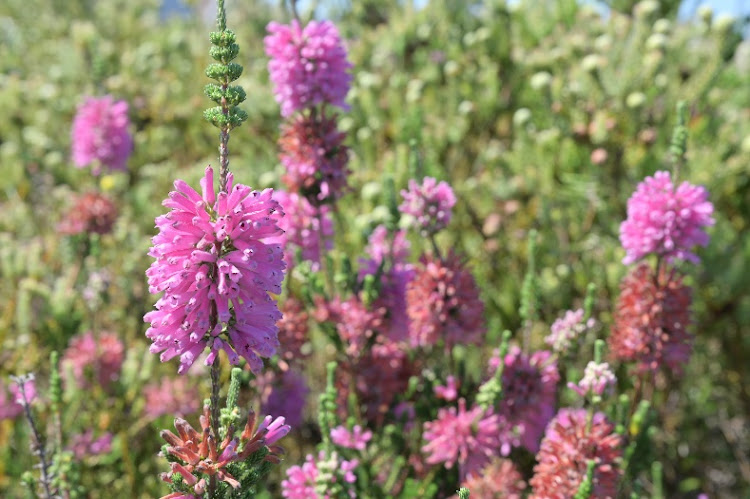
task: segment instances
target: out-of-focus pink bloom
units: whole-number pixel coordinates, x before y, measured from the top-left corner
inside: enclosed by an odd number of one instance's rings
[[[282,496],[287,499],[317,499],[321,497],[325,499],[337,499],[346,495],[353,499],[356,495],[355,490],[350,486],[356,482],[356,476],[354,472],[359,464],[357,459],[349,461],[341,459],[335,452],[327,458],[325,452],[321,451],[316,458],[312,454],[307,454],[305,462],[302,466],[292,466],[287,471],[287,479],[282,481]],[[318,478],[323,470],[328,474],[326,483],[319,483]]]
[[[368,442],[372,439],[372,432],[369,430],[363,430],[359,424],[352,427],[350,432],[345,426],[341,425],[332,429],[330,435],[332,441],[335,445],[346,448],[364,451]]]
[[[459,385],[456,379],[453,375],[449,375],[446,380],[446,386],[438,385],[434,386],[433,390],[437,397],[444,400],[449,401],[455,400],[458,396],[458,391]]]
[[[692,336],[688,331],[692,299],[690,287],[684,284],[678,273],[666,272],[657,278],[652,268],[647,263],[641,263],[623,279],[614,317],[614,322],[608,343],[611,356],[619,361],[635,361],[640,372],[655,372],[663,368],[679,376],[690,358],[692,350]]]
[[[298,111],[321,104],[328,104],[348,109],[345,99],[350,87],[352,77],[349,71],[352,66],[347,59],[347,53],[336,26],[331,21],[311,21],[303,29],[297,20],[293,20],[291,25],[284,25],[274,22],[269,23],[267,30],[269,35],[264,38],[265,52],[270,58],[268,65],[271,80],[274,85],[274,95],[281,108],[282,116],[287,117]]]
[[[109,388],[111,384],[119,378],[124,356],[125,349],[123,344],[115,333],[107,332],[99,332],[96,337],[90,332],[73,337],[62,358],[62,363],[69,365],[74,378],[76,385],[81,388],[91,387],[92,376],[100,386],[105,389]],[[68,371],[63,368],[64,376]]]
[[[72,156],[75,164],[79,169],[94,163],[93,173],[98,175],[101,166],[116,170],[126,170],[126,164],[133,148],[133,141],[128,129],[130,122],[128,116],[128,104],[124,101],[114,101],[110,95],[99,98],[88,98],[83,104],[79,106],[72,127]]]
[[[314,315],[319,322],[329,322],[335,325],[348,355],[355,358],[360,356],[373,337],[375,337],[382,323],[382,319],[385,311],[381,309],[370,310],[363,302],[354,296],[344,300],[338,297],[326,303],[322,298],[316,300],[317,307]]]
[[[626,252],[626,256],[623,260],[623,264],[631,264],[651,253],[671,259],[676,258],[698,263],[699,259],[691,250],[695,245],[706,246],[710,238],[703,228],[714,224],[712,203],[708,199],[708,191],[703,187],[684,182],[675,189],[668,171],[657,171],[653,177],[648,177],[638,185],[637,190],[627,202],[627,219],[620,225],[620,240]]]
[[[301,250],[301,259],[312,262],[312,269],[318,271],[321,257],[321,238],[325,243],[325,251],[332,250],[333,223],[330,214],[330,209],[327,205],[317,206],[311,205],[307,199],[297,194],[284,191],[275,191],[273,197],[280,205],[285,215],[278,223],[279,228],[284,232],[276,236],[265,239],[266,244],[276,243],[284,247],[284,257],[288,267],[293,267],[297,249]]]
[[[200,408],[202,400],[198,388],[192,379],[181,377],[175,379],[164,377],[159,382],[146,385],[143,390],[145,399],[145,414],[148,419],[155,419],[166,414],[184,418],[194,413]]]
[[[278,337],[282,350],[281,355],[284,361],[288,363],[303,361],[308,355],[302,354],[302,347],[309,340],[308,336],[309,328],[308,324],[309,316],[304,307],[303,303],[291,296],[286,299],[281,309],[283,316],[277,323],[277,327],[279,328]]]
[[[438,183],[436,179],[431,177],[425,177],[420,185],[413,179],[409,180],[409,190],[402,190],[401,194],[404,199],[398,210],[415,218],[417,227],[425,234],[433,234],[443,229],[450,223],[453,207],[456,203],[456,198],[452,189],[446,182],[442,181]]]
[[[110,453],[111,452],[113,435],[107,432],[95,440],[93,436],[93,430],[90,429],[83,433],[75,435],[72,438],[70,449],[79,461],[87,457]]]
[[[93,233],[102,235],[111,232],[118,215],[117,209],[113,201],[106,196],[102,194],[91,192],[76,197],[70,209],[64,216],[58,226],[58,231],[63,234],[72,235],[84,233]]]
[[[368,239],[368,244],[364,252],[370,257],[366,259],[360,259],[360,269],[359,276],[361,280],[366,275],[371,275],[376,273],[381,265],[386,262],[390,268],[397,268],[406,266],[410,251],[410,243],[406,236],[406,232],[402,230],[395,231],[393,234],[389,234],[388,229],[383,225],[378,225],[373,231]]]
[[[415,427],[416,411],[413,402],[404,401],[397,404],[393,409],[393,415],[396,421],[400,423],[400,426],[404,432],[410,432]]]
[[[499,454],[507,455],[515,440],[511,426],[505,419],[490,410],[486,411],[478,405],[467,411],[464,398],[458,400],[458,408],[454,407],[439,409],[437,420],[424,423],[423,437],[428,443],[422,447],[422,452],[427,455],[427,463],[431,464],[444,463],[449,470],[458,462],[460,480],[465,479],[469,474],[479,472],[495,456]]]
[[[516,347],[512,347],[504,360],[504,368],[502,378],[503,396],[498,406],[498,412],[521,431],[521,444],[531,452],[536,452],[539,447],[539,442],[547,424],[555,413],[556,395],[559,376],[556,363],[548,351],[538,351],[529,356]],[[501,360],[495,355],[490,361],[490,376],[494,373]]]
[[[570,310],[566,311],[563,317],[556,320],[551,327],[551,334],[545,338],[545,343],[551,346],[554,351],[560,353],[564,353],[568,351],[573,343],[577,341],[586,330],[595,326],[595,320],[591,318],[584,322],[584,309],[579,309],[574,311]]]
[[[462,485],[470,490],[471,496],[483,499],[522,499],[526,484],[521,474],[511,460],[502,458],[494,458],[490,463],[477,473],[470,475]],[[452,499],[458,497],[454,495]]]
[[[287,423],[293,427],[299,427],[303,421],[303,413],[307,400],[309,389],[305,377],[295,370],[291,369],[278,374],[269,371],[258,377],[258,388],[261,395],[261,411],[267,414],[284,414]]]
[[[587,474],[588,461],[595,460],[592,498],[616,498],[619,477],[622,473],[616,462],[622,454],[621,439],[603,413],[595,413],[589,427],[587,423],[588,415],[585,409],[561,409],[548,426],[537,457],[537,464],[534,468],[535,476],[529,481],[533,489],[531,499],[563,499],[573,497]]]
[[[202,196],[180,179],[175,182],[175,189],[163,203],[171,211],[155,220],[160,233],[153,238],[153,246],[148,254],[156,259],[147,272],[150,293],[164,293],[155,306],[156,310],[145,314],[144,321],[151,323],[145,335],[152,340],[151,353],[162,352],[160,359],[164,362],[176,356],[180,357],[179,373],[185,373],[207,346],[211,350],[205,364],[211,365],[219,351],[223,349],[232,364],[239,364],[240,355],[247,361],[252,371],[258,374],[264,365],[260,357],[272,357],[279,346],[276,323],[282,316],[269,293],[280,293],[284,272],[283,249],[277,244],[265,244],[264,239],[279,234],[278,221],[283,214],[270,189],[259,192],[241,184],[233,185],[233,176],[229,175],[226,192],[216,194],[213,187],[213,171],[209,166],[201,182]]]
[[[571,382],[568,383],[568,387],[583,397],[587,396],[590,393],[597,396],[602,396],[607,391],[612,391],[616,382],[616,377],[610,368],[608,363],[597,363],[591,360],[587,365],[584,372],[584,376],[577,385]]]
[[[410,337],[412,346],[420,346],[433,345],[440,340],[444,341],[446,349],[458,344],[478,344],[482,339],[485,332],[483,315],[484,305],[479,296],[479,290],[471,273],[461,264],[460,259],[452,253],[443,260],[428,257],[424,257],[420,266],[416,267],[414,277],[407,286],[407,310],[410,320]]]
[[[7,419],[14,419],[24,412],[21,391],[17,382],[13,381],[7,387],[0,381],[0,421]],[[36,399],[36,391],[34,379],[29,379],[24,382],[24,392],[27,402],[30,403]]]
[[[281,135],[279,139],[279,157],[286,170],[282,180],[290,191],[297,192],[314,205],[335,201],[345,194],[347,187],[349,151],[344,144],[346,134],[338,130],[336,117],[300,115],[282,126]]]

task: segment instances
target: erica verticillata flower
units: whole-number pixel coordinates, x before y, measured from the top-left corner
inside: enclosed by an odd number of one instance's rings
[[[330,499],[345,497],[356,498],[356,493],[352,486],[357,481],[354,472],[359,464],[357,460],[345,460],[339,457],[335,451],[328,458],[322,450],[316,458],[308,453],[304,465],[290,467],[287,471],[287,478],[281,482],[282,496],[287,499],[316,499],[321,497]]]
[[[507,455],[515,439],[510,426],[505,419],[489,410],[485,410],[478,405],[467,411],[464,398],[458,400],[458,407],[443,408],[439,410],[437,420],[425,422],[423,436],[427,443],[422,448],[422,452],[427,455],[426,461],[430,464],[443,463],[449,469],[458,464],[461,480],[472,473],[478,472],[495,456],[499,454]]]
[[[570,310],[566,311],[563,317],[557,319],[551,326],[551,333],[545,338],[545,342],[556,352],[561,353],[567,352],[571,347],[581,336],[586,331],[595,325],[595,321],[592,317],[584,321],[584,309],[578,309],[574,311]]]
[[[456,344],[479,344],[485,332],[483,319],[484,305],[479,296],[479,291],[473,276],[462,264],[456,255],[450,254],[446,259],[425,256],[420,265],[415,268],[415,275],[408,285],[406,293],[407,311],[410,320],[409,333],[412,346],[434,345],[441,339],[448,349]]]
[[[79,434],[73,436],[70,448],[76,458],[81,460],[89,456],[93,456],[110,453],[112,447],[113,434],[106,432],[95,440],[93,434],[93,429],[89,429],[83,433]]]
[[[334,201],[342,196],[347,188],[347,179],[349,171],[347,166],[349,158],[348,148],[343,144],[347,134],[338,130],[336,118],[322,115],[315,116],[300,115],[283,125],[279,139],[280,161],[287,170],[282,179],[290,191],[297,192],[314,205]]]
[[[284,414],[287,423],[293,427],[301,425],[303,421],[303,411],[305,407],[309,390],[305,377],[295,370],[291,369],[280,373],[265,372],[263,376],[258,378],[258,388],[261,394],[261,412],[268,414]]]
[[[364,451],[368,442],[372,439],[372,432],[369,430],[363,430],[360,425],[354,425],[351,430],[342,425],[332,428],[330,433],[331,441],[336,445],[340,447]]]
[[[684,284],[681,276],[668,270],[661,271],[658,277],[649,265],[643,262],[623,278],[614,318],[614,322],[608,343],[612,357],[620,361],[636,361],[640,372],[654,372],[664,368],[679,375],[689,359],[692,351],[692,336],[687,329],[690,323],[690,311],[692,299],[690,287]]]
[[[403,213],[414,217],[416,226],[423,234],[428,235],[434,234],[447,226],[451,220],[452,209],[456,202],[456,198],[451,187],[444,181],[438,182],[435,178],[425,177],[420,185],[413,179],[409,180],[408,190],[402,190],[401,194],[404,200],[398,209]]]
[[[309,315],[305,310],[302,302],[292,297],[288,297],[285,301],[281,308],[283,316],[277,323],[278,331],[278,338],[282,347],[281,358],[288,363],[303,360],[310,354],[304,354],[302,350],[303,345],[308,341],[309,324],[308,326]]]
[[[450,375],[446,378],[446,382],[445,386],[439,385],[434,386],[433,390],[436,396],[441,399],[448,401],[454,401],[458,396],[458,390],[459,384],[456,379],[454,375]]]
[[[233,185],[232,174],[228,175],[227,192],[214,193],[213,171],[209,166],[201,182],[202,196],[182,180],[175,181],[175,189],[163,204],[172,211],[155,219],[159,234],[153,238],[153,246],[148,254],[156,259],[147,272],[150,293],[164,292],[156,304],[156,310],[146,314],[144,320],[151,324],[146,334],[153,342],[150,351],[161,352],[161,360],[166,361],[176,356],[180,357],[179,373],[184,373],[207,346],[210,350],[205,364],[211,365],[219,351],[224,350],[232,364],[238,364],[240,356],[246,360],[253,372],[259,372],[263,364],[261,358],[275,355],[278,345],[276,322],[282,317],[270,293],[280,293],[285,267],[282,248],[277,244],[266,244],[263,239],[279,234],[278,220],[283,214],[270,189],[259,192],[241,184]]]
[[[522,445],[532,452],[536,452],[539,447],[539,441],[547,424],[555,413],[556,395],[559,376],[556,363],[548,351],[537,351],[529,356],[516,347],[512,347],[503,360],[504,366],[502,377],[503,396],[498,405],[498,413],[520,429]],[[501,360],[496,356],[490,360],[490,375],[492,375]]]
[[[616,498],[618,481],[622,472],[615,462],[621,455],[621,439],[603,413],[595,413],[590,425],[587,425],[588,415],[585,409],[561,409],[548,426],[537,457],[537,464],[534,468],[535,473],[530,483],[533,489],[531,497],[537,499],[564,499],[574,497],[587,473],[588,460],[595,460],[592,497],[601,498]]]
[[[99,98],[90,97],[79,106],[72,127],[72,160],[79,169],[94,164],[94,173],[98,174],[101,166],[115,170],[125,170],[127,161],[133,149],[133,141],[128,129],[130,122],[128,116],[128,104],[124,101],[115,101],[110,95]]]
[[[335,325],[346,352],[350,356],[355,358],[362,355],[365,348],[378,333],[385,311],[381,309],[372,309],[366,305],[355,295],[343,300],[337,297],[327,302],[321,299],[317,299],[315,317],[319,322],[329,322]]]
[[[348,109],[345,99],[349,89],[352,77],[349,71],[352,66],[347,59],[347,53],[336,26],[331,21],[311,21],[303,28],[297,20],[293,20],[289,26],[273,22],[267,26],[268,35],[264,38],[265,52],[270,58],[268,66],[276,100],[280,105],[282,116],[287,117],[298,111],[321,104],[328,104]]]
[[[79,196],[74,200],[73,204],[63,217],[58,226],[58,230],[64,234],[72,235],[84,233],[94,233],[102,235],[111,232],[114,224],[117,220],[118,212],[114,202],[106,196],[102,194],[91,192]]]
[[[70,366],[76,385],[81,388],[90,387],[90,377],[94,378],[102,388],[108,388],[112,382],[118,380],[124,357],[125,347],[116,334],[109,332],[100,332],[95,336],[91,331],[71,338],[68,348],[65,351],[62,362]],[[64,375],[69,371],[63,370]]]
[[[694,262],[700,261],[692,251],[695,245],[706,246],[710,238],[703,228],[714,224],[712,203],[708,199],[708,191],[703,187],[684,182],[675,189],[669,172],[659,171],[639,184],[636,191],[627,202],[627,219],[620,225],[620,240],[627,254],[622,263],[631,264],[651,253],[664,257],[682,259]]]
[[[526,484],[521,474],[510,459],[500,458],[494,458],[489,464],[476,473],[471,474],[461,485],[469,489],[472,497],[477,497],[483,499],[522,499]]]
[[[313,270],[318,270],[322,251],[328,251],[332,249],[333,224],[330,214],[330,209],[327,205],[314,206],[304,197],[294,192],[274,191],[273,198],[278,201],[284,213],[284,217],[279,220],[278,225],[283,232],[279,235],[272,238],[267,238],[266,243],[279,243],[284,248],[286,265],[292,268],[297,250],[300,250],[302,259],[311,262]],[[321,248],[321,239],[325,242],[325,246]]]
[[[206,405],[200,419],[201,431],[196,431],[185,419],[177,418],[174,423],[177,435],[168,430],[161,431],[161,436],[168,444],[164,450],[171,456],[171,472],[162,474],[162,479],[169,483],[175,483],[174,476],[179,475],[186,490],[176,491],[161,499],[173,499],[193,492],[199,496],[203,495],[207,489],[210,478],[214,477],[220,482],[224,482],[236,490],[241,483],[227,469],[232,463],[245,461],[257,452],[265,448],[266,452],[262,460],[278,463],[284,450],[275,443],[288,434],[290,430],[283,417],[275,418],[267,416],[259,424],[254,411],[249,412],[247,422],[242,433],[237,437],[230,430],[220,443],[210,431],[210,407]]]

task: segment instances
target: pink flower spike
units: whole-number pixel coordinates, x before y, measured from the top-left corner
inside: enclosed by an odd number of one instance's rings
[[[408,190],[402,190],[401,194],[404,200],[398,209],[403,213],[414,217],[416,226],[425,235],[435,234],[447,226],[450,222],[452,215],[452,209],[456,202],[456,198],[450,185],[443,181],[438,183],[436,179],[431,177],[425,177],[420,185],[413,179],[409,180]]]
[[[350,431],[345,426],[341,425],[332,429],[330,434],[332,442],[337,446],[361,451],[365,450],[367,443],[372,439],[372,432],[368,430],[363,431],[361,425],[355,425]]]
[[[648,177],[638,185],[637,190],[627,202],[627,219],[620,225],[620,240],[626,252],[623,264],[631,264],[652,253],[670,259],[681,259],[696,263],[700,260],[692,251],[695,245],[706,246],[710,238],[703,228],[714,224],[713,205],[708,199],[708,191],[703,187],[684,182],[675,189],[668,171],[657,171],[653,177]]]

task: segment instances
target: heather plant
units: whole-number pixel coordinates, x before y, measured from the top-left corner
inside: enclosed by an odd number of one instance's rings
[[[750,482],[747,403],[740,387],[747,373],[747,226],[748,98],[747,43],[739,35],[744,24],[701,8],[693,17],[676,17],[679,2],[610,2],[606,16],[584,3],[564,0],[542,10],[533,2],[480,2],[470,9],[459,2],[344,2],[308,10],[305,3],[234,2],[230,11],[233,34],[219,28],[207,58],[205,28],[214,19],[196,2],[186,2],[188,15],[160,13],[157,1],[108,2],[9,0],[0,7],[0,98],[7,116],[0,124],[1,277],[0,495],[166,497],[194,496],[327,497],[646,497],[744,496]],[[37,397],[26,409],[15,400],[18,387],[7,375],[34,371]],[[219,133],[202,123],[200,85],[210,60],[208,96],[218,106],[205,113]],[[79,169],[75,152],[79,136],[95,160]],[[76,120],[78,109],[99,98],[99,110]],[[218,369],[228,359],[238,369]],[[219,155],[210,149],[219,134]]]

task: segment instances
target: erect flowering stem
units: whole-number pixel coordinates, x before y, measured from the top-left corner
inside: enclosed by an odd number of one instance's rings
[[[14,381],[18,384],[18,388],[20,397],[19,401],[23,407],[24,414],[32,432],[33,439],[31,443],[32,451],[39,459],[41,475],[40,481],[44,489],[45,497],[50,499],[54,497],[51,489],[52,475],[50,469],[50,464],[47,459],[45,447],[42,437],[37,427],[31,412],[30,400],[28,400],[25,386],[27,382],[33,380],[33,375],[24,375],[26,376],[13,377]]]

